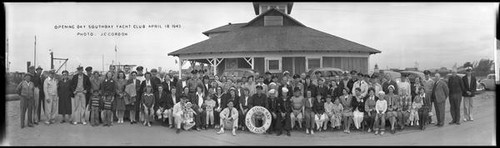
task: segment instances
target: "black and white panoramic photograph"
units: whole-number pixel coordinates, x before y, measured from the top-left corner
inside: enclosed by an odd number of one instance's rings
[[[499,41],[495,38],[499,3],[491,2],[474,3],[470,2],[269,2],[103,2],[4,2],[5,22],[5,56],[1,57],[5,70],[5,125],[1,146],[354,146],[496,146],[496,87],[499,83]]]

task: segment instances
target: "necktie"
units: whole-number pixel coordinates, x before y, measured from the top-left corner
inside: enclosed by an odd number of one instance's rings
[[[228,118],[231,118],[232,113],[232,109],[227,108],[229,109],[229,113]]]
[[[435,92],[437,84],[439,80],[437,81],[436,81],[433,87],[431,96],[432,100],[435,100]]]

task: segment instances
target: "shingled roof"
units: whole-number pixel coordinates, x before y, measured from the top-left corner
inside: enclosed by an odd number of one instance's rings
[[[204,35],[209,36],[209,34],[216,33],[220,33],[233,31],[242,27],[243,26],[244,26],[248,23],[238,23],[234,24],[228,23],[230,24],[226,25],[216,28],[203,32]]]
[[[226,32],[221,34],[183,48],[170,53],[167,55],[176,56],[190,54],[224,53],[237,53],[260,52],[356,52],[373,54],[380,53],[380,51],[336,36],[313,29],[303,25],[289,16],[274,9],[271,9],[264,13],[263,13],[248,23],[245,23],[226,25],[202,33],[206,35],[217,32]],[[262,17],[271,11],[278,12],[289,19],[296,22],[301,25],[285,26],[263,26],[249,25],[257,19]]]

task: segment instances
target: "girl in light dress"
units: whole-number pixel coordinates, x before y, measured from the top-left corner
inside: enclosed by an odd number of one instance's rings
[[[333,128],[337,127],[337,129],[340,129],[341,125],[342,113],[344,109],[339,99],[335,99],[333,107],[333,116],[331,120],[332,122],[333,120],[332,125]]]
[[[184,125],[184,130],[189,130],[195,125],[194,116],[195,114],[196,116],[196,112],[192,109],[192,104],[191,102],[187,102],[184,108],[183,107],[184,112],[183,116],[184,120],[183,119]]]
[[[415,121],[415,123],[418,127],[419,123],[419,117],[418,110],[422,107],[423,103],[423,97],[425,97],[425,92],[423,87],[419,87],[419,94],[416,96],[415,97],[412,103],[412,105],[410,111],[410,115],[409,119],[410,121],[410,125],[413,126]]]

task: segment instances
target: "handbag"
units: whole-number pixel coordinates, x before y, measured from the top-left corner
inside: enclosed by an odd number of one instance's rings
[[[131,101],[130,100],[131,97],[127,94],[125,94],[124,97],[124,101],[126,105],[130,105]]]

